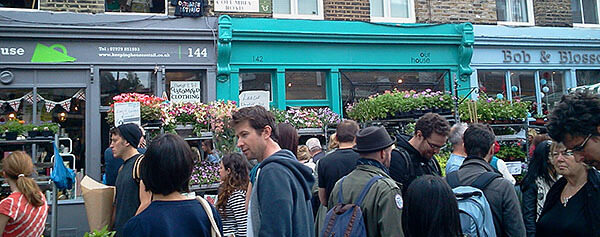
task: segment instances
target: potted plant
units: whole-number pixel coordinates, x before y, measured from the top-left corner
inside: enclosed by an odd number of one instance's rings
[[[11,120],[7,122],[2,126],[2,127],[5,132],[5,136],[6,140],[16,140],[18,135],[19,135],[24,132],[23,122],[15,120]]]
[[[38,127],[39,132],[40,130],[40,135],[44,137],[52,137],[57,133],[59,129],[59,125],[56,123],[46,123],[39,126]]]
[[[532,117],[536,119],[533,123],[537,125],[543,125],[545,123],[544,118],[545,120],[545,115],[542,115],[536,114]]]
[[[33,124],[24,124],[23,126],[25,131],[28,133],[28,137],[31,138],[33,138],[39,136],[40,134],[39,130],[37,126]]]
[[[108,230],[108,225],[106,225],[100,230],[94,230],[90,232],[86,232],[84,235],[84,237],[113,237],[116,233],[116,231],[112,231]]]

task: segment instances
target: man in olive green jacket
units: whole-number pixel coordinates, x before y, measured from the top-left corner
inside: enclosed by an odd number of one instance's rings
[[[342,193],[344,204],[355,203],[360,193],[370,179],[375,176],[380,176],[384,177],[375,182],[369,190],[360,206],[363,216],[368,237],[383,236],[404,236],[401,221],[403,202],[401,190],[396,182],[390,178],[388,172],[394,141],[389,135],[384,128],[371,126],[363,129],[358,132],[356,138],[356,144],[353,149],[360,154],[360,158],[357,163],[357,167],[344,179]],[[328,200],[328,211],[336,206],[341,183],[338,181],[334,187]]]

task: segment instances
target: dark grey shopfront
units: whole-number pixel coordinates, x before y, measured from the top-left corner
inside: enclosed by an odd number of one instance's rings
[[[113,96],[125,92],[134,92],[161,96],[168,93],[170,81],[201,81],[203,101],[215,100],[216,37],[216,18],[175,18],[166,16],[122,15],[101,15],[37,12],[3,12],[0,22],[0,100],[7,101],[22,97],[28,93],[43,99],[33,100],[29,103],[23,100],[17,109],[12,109],[8,103],[0,104],[0,118],[14,112],[29,124],[52,120],[56,122],[57,114],[66,113],[60,124],[64,129],[63,134],[73,139],[73,152],[78,160],[77,170],[85,169],[85,174],[97,180],[101,180],[101,157],[108,144],[107,136],[109,125],[103,121]],[[66,106],[62,102],[70,100],[70,105]],[[80,90],[84,92],[84,99],[79,95]]]

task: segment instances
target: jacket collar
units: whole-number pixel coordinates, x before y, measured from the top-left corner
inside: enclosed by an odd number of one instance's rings
[[[467,156],[461,166],[461,168],[468,165],[476,165],[480,166],[486,170],[487,171],[495,172],[494,168],[486,161],[481,157],[475,156]]]
[[[385,171],[380,168],[371,165],[363,164],[358,164],[357,162],[357,165],[356,169],[359,170],[375,174],[375,176],[379,175],[387,178],[391,178],[390,177]]]

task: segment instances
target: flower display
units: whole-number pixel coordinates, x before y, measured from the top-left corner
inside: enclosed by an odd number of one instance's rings
[[[213,133],[213,137],[215,141],[215,147],[224,154],[234,152],[236,148],[236,144],[235,133],[234,128],[230,126],[230,122],[232,118],[232,114],[237,110],[237,103],[234,101],[224,101],[220,100],[218,101],[214,101],[208,104],[206,112],[208,113],[208,121],[211,127]]]
[[[163,127],[170,131],[174,129],[176,125],[192,125],[194,128],[194,134],[199,134],[202,132],[208,131],[209,127],[209,120],[207,119],[208,111],[208,105],[203,103],[197,102],[188,102],[184,103],[167,103],[163,104],[162,108],[163,116]]]
[[[485,122],[494,123],[498,121],[502,121],[511,122],[516,121],[520,122],[526,118],[527,118],[527,114],[531,105],[531,101],[522,101],[517,99],[512,101],[510,101],[503,99],[497,99],[489,98],[482,94],[477,101],[468,101],[459,105],[459,113],[462,121],[470,121],[470,115],[468,107],[468,103],[475,103],[477,108],[477,119],[481,122]]]
[[[312,108],[290,109],[286,110],[280,110],[273,108],[271,110],[275,116],[278,123],[281,122],[288,123],[292,125],[297,128],[320,128],[331,125],[340,123],[341,119],[340,115],[334,112],[328,108],[320,108],[316,109]]]
[[[163,98],[152,95],[149,95],[137,93],[123,93],[113,97],[114,102],[111,106],[108,112],[106,120],[111,124],[114,122],[114,103],[135,102],[140,102],[140,107],[141,119],[147,121],[157,120],[161,120],[163,117],[161,106],[166,100]]]
[[[196,185],[211,184],[220,181],[219,172],[219,163],[212,163],[207,161],[203,161],[196,164],[193,169],[192,176],[190,181],[190,185]]]

